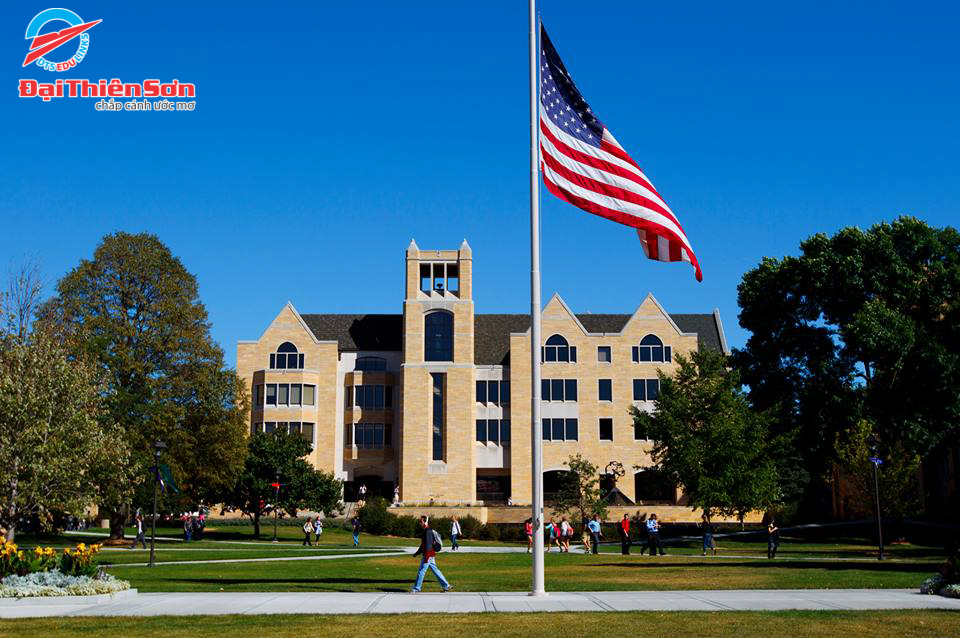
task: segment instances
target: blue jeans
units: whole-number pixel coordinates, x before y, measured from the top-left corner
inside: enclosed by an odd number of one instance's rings
[[[359,544],[359,532],[354,532],[353,535],[353,540],[354,546],[358,546]]]
[[[451,549],[454,550],[458,549],[459,545],[458,540],[458,535],[456,534],[451,534],[451,541],[452,545]]]
[[[424,577],[428,569],[432,571],[443,589],[448,589],[450,585],[436,565],[434,556],[428,559],[422,559],[420,565],[417,577],[416,582],[413,588],[413,592],[419,592],[421,589]]]

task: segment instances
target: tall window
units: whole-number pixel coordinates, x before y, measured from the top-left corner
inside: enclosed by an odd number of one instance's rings
[[[265,384],[266,398],[266,404],[269,406],[286,405],[296,405],[311,406],[315,405],[315,398],[316,386],[308,384]]]
[[[509,381],[504,381],[492,380],[488,381],[479,379],[476,383],[476,401],[480,403],[499,404],[508,404],[510,391],[509,386]]]
[[[664,346],[661,340],[656,336],[652,334],[648,334],[641,340],[640,345],[632,347],[633,362],[672,362],[672,348],[669,346]]]
[[[633,397],[634,401],[654,401],[658,398],[659,392],[659,379],[633,379]]]
[[[570,346],[565,338],[558,334],[554,334],[546,340],[545,345],[542,350],[542,357],[544,362],[576,362],[576,346]]]
[[[508,445],[510,440],[510,419],[478,419],[476,422],[476,441],[483,443],[489,443],[503,445]]]
[[[598,399],[601,401],[612,401],[612,379],[598,379]]]
[[[432,427],[432,459],[436,461],[444,460],[444,379],[445,375],[441,373],[431,373],[432,381],[432,408],[433,412]]]
[[[298,351],[295,345],[289,342],[284,342],[278,348],[276,352],[269,355],[270,369],[304,369],[304,355]]]
[[[424,357],[426,361],[453,361],[453,314],[446,311],[435,311],[426,315],[424,322],[425,330],[425,348]]]
[[[599,418],[599,440],[613,441],[613,420],[610,418]]]

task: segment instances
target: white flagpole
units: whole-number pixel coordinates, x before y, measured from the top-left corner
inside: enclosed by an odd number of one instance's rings
[[[539,146],[538,105],[539,89],[538,22],[536,14],[536,0],[529,0],[529,63],[530,137],[530,216],[531,238],[531,403],[531,468],[533,543],[531,596],[546,595],[544,583],[543,496],[542,481],[541,391],[541,301],[539,201]]]

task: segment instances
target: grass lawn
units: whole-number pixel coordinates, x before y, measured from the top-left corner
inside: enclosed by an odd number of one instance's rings
[[[778,560],[670,555],[664,557],[567,554],[546,554],[546,587],[555,591],[718,589],[827,588],[914,588],[935,570],[936,563],[929,560],[902,559],[882,561],[868,559],[839,561],[830,559]],[[164,564],[154,568],[115,566],[108,571],[142,591],[403,591],[409,588],[415,575],[418,559],[407,556],[355,557],[319,561],[181,565]],[[438,559],[441,569],[459,591],[526,591],[529,586],[531,560],[529,554],[471,554],[443,551]],[[426,589],[439,590],[437,583],[428,576]]]
[[[0,620],[0,637],[27,636],[57,637],[89,634],[104,638],[159,635],[169,638],[201,638],[208,636],[299,638],[318,635],[328,638],[355,638],[359,636],[409,636],[447,638],[452,635],[467,636],[527,637],[537,635],[578,636],[632,636],[695,635],[699,637],[764,638],[789,635],[793,638],[818,638],[824,636],[870,636],[874,638],[935,637],[960,635],[960,613],[947,611],[888,611],[838,612],[671,612],[470,614],[329,616],[175,616],[144,618],[71,618]]]

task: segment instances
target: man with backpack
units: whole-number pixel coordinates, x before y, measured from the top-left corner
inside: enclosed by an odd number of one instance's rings
[[[453,588],[445,578],[437,566],[435,559],[436,553],[442,550],[442,544],[439,534],[430,527],[426,515],[420,517],[421,537],[421,543],[414,556],[422,556],[416,581],[411,591],[415,593],[420,592],[427,569],[433,571],[444,592],[449,591]]]

